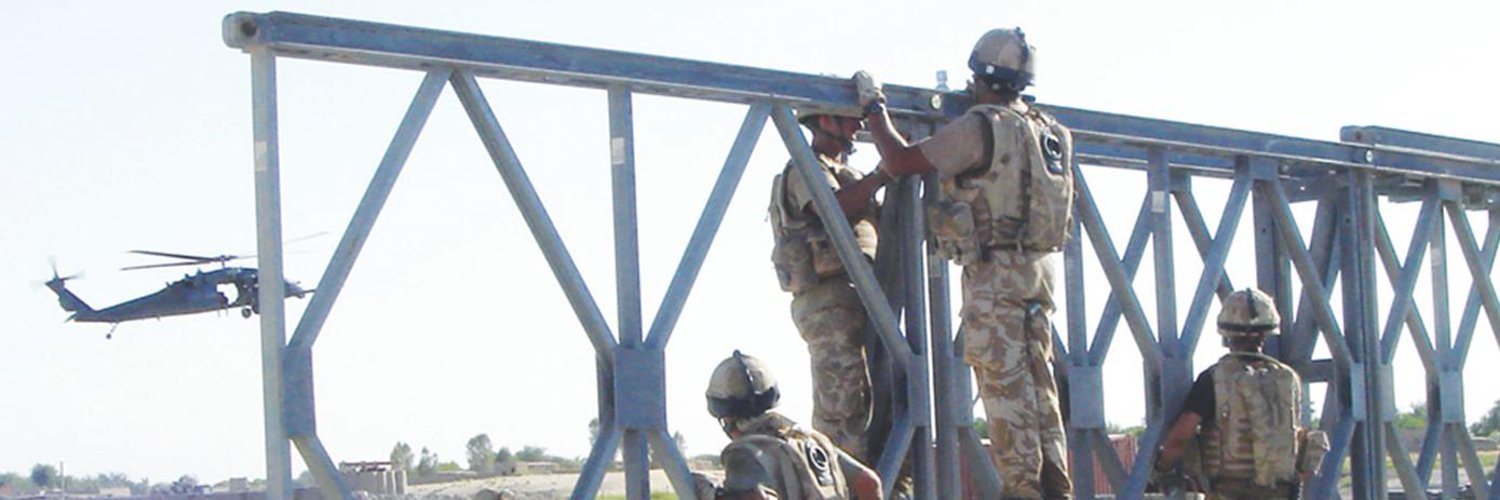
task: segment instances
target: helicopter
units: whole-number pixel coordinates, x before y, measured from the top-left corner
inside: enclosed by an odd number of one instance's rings
[[[67,321],[109,323],[113,326],[105,338],[110,338],[120,322],[240,308],[241,317],[247,318],[259,313],[258,292],[258,270],[254,268],[226,266],[226,262],[252,257],[235,255],[201,256],[133,249],[130,253],[177,259],[182,261],[125,267],[120,270],[130,270],[182,266],[197,266],[218,263],[221,268],[208,271],[199,270],[176,281],[170,282],[161,290],[102,309],[94,309],[66,287],[66,282],[80,275],[59,276],[54,263],[52,279],[43,283],[56,294],[63,309],[72,313]],[[315,290],[302,288],[297,284],[288,280],[285,284],[285,297],[303,298]],[[236,294],[232,299],[218,289],[222,285],[233,285]]]

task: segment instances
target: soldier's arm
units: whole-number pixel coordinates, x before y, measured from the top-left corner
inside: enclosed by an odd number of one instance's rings
[[[1169,469],[1176,464],[1183,454],[1189,441],[1195,436],[1199,425],[1203,418],[1194,412],[1187,411],[1182,413],[1174,423],[1169,432],[1156,459],[1156,468],[1160,470]]]
[[[874,198],[874,194],[888,179],[883,169],[878,169],[874,172],[865,176],[855,183],[838,190],[835,194],[840,207],[846,217],[862,213]]]
[[[846,480],[857,500],[883,500],[883,489],[878,475],[871,469],[841,451],[838,454],[838,459]]]
[[[876,102],[867,107],[866,126],[870,133],[870,137],[882,157],[883,169],[895,176],[914,174],[921,175],[936,169],[935,165],[914,145],[908,143],[896,130],[883,103]]]

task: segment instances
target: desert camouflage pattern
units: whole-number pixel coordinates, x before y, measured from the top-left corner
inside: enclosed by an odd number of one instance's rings
[[[1225,341],[1235,338],[1258,336],[1262,338],[1266,336],[1278,334],[1281,317],[1272,298],[1263,291],[1253,288],[1245,288],[1231,293],[1222,303],[1221,311],[1218,317],[1218,332]]]
[[[942,178],[940,202],[928,206],[929,229],[937,244],[937,255],[965,265],[974,261],[982,249],[999,248],[1021,251],[1058,251],[1069,236],[1073,195],[1071,134],[1050,116],[1018,100],[1012,105],[978,105],[968,111],[988,121],[993,147],[988,168]]]
[[[782,173],[775,177],[768,211],[774,238],[772,261],[783,291],[796,293],[828,279],[847,281],[842,264],[820,219],[811,209],[812,192],[789,163]],[[877,243],[876,222],[878,218],[878,205],[872,202],[861,214],[849,218],[857,243],[866,257],[873,260]],[[833,158],[819,154],[827,189],[838,189],[855,183],[864,177],[862,173]]]
[[[1281,483],[1269,487],[1256,485],[1249,481],[1243,480],[1225,480],[1212,484],[1212,490],[1204,495],[1205,500],[1283,500],[1291,498],[1296,485],[1292,483]]]
[[[1203,448],[1204,471],[1213,482],[1242,481],[1261,488],[1273,488],[1280,484],[1298,481],[1298,471],[1300,424],[1300,379],[1293,369],[1271,357],[1256,353],[1234,352],[1221,358],[1214,368],[1215,426],[1207,426],[1201,438]]]
[[[866,313],[856,291],[847,280],[827,280],[795,294],[791,306],[792,317],[809,351],[814,393],[812,427],[822,433],[857,460],[865,462],[867,447],[866,437],[871,413],[870,380],[864,348]]]
[[[827,437],[816,431],[803,429],[787,418],[775,412],[768,412],[764,415],[735,424],[742,434],[728,445],[721,454],[721,461],[725,466],[725,491],[734,492],[749,488],[770,489],[781,499],[840,499],[853,497],[838,458],[840,452]]]
[[[1071,494],[1066,455],[1066,437],[1060,413],[1056,384],[1048,368],[1053,356],[1050,323],[1054,277],[1051,253],[990,250],[983,258],[963,267],[962,284],[964,305],[961,311],[964,358],[975,372],[988,423],[992,451],[1004,485],[1003,496],[1010,498],[1058,498]]]
[[[1303,429],[1298,438],[1299,452],[1297,462],[1297,470],[1299,474],[1316,474],[1323,458],[1330,449],[1331,445],[1328,435],[1324,431],[1308,429]]]

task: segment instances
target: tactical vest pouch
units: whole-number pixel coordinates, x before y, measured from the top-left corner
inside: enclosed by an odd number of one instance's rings
[[[812,266],[818,278],[836,275],[843,272],[842,263],[832,242],[825,232],[811,232],[806,235],[807,246],[810,250]]]
[[[797,293],[809,289],[818,283],[818,274],[815,270],[814,260],[806,239],[799,236],[788,235],[777,238],[772,254],[772,260],[782,291]]]
[[[774,242],[771,258],[779,283],[783,291],[797,293],[810,288],[818,283],[818,275],[814,269],[813,257],[806,236],[811,229],[806,222],[790,213],[786,205],[787,189],[786,177],[790,172],[785,171],[775,177],[768,211]]]
[[[1298,442],[1299,450],[1296,469],[1299,474],[1316,474],[1324,456],[1330,448],[1330,443],[1327,434],[1320,430],[1311,430],[1303,429],[1299,431]]]
[[[937,202],[926,205],[928,231],[936,244],[935,254],[940,258],[948,259],[960,265],[966,265],[978,261],[982,255],[982,240],[980,230],[987,227],[987,220],[975,220],[980,213],[973,205],[978,200],[979,190],[967,187],[959,187],[959,180],[951,178],[940,181]]]
[[[949,259],[960,265],[966,265],[977,261],[980,255],[979,245],[975,235],[975,224],[971,207],[966,203],[945,200],[928,207],[929,230],[937,245],[935,254],[940,258]]]

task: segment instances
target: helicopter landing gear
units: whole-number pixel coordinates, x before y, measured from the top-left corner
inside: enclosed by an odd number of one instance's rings
[[[242,317],[247,319],[251,317],[252,311],[250,307],[242,308],[240,312]]]

